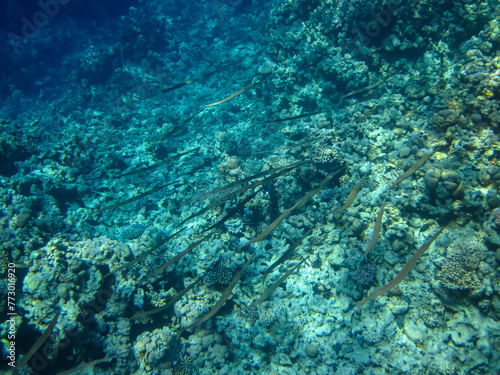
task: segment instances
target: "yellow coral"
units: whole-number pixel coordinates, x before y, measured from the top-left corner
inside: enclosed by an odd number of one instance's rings
[[[489,99],[493,97],[494,95],[494,94],[491,90],[487,89],[485,89],[483,94],[484,94],[485,97]]]

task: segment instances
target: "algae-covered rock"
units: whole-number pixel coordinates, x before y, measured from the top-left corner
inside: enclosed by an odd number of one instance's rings
[[[313,359],[317,358],[319,354],[319,350],[317,346],[313,344],[310,343],[306,345],[304,349],[306,354],[309,358]]]
[[[33,211],[27,208],[24,208],[21,212],[17,217],[16,222],[16,226],[19,228],[24,228],[28,222],[32,215]]]
[[[406,320],[405,322],[404,331],[405,333],[410,339],[411,340],[416,343],[422,343],[427,337],[427,328],[423,322],[421,321],[413,322],[410,320]]]

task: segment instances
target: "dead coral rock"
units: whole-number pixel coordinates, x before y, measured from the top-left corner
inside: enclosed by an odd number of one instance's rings
[[[480,170],[477,175],[477,178],[479,182],[482,186],[487,186],[489,183],[491,178],[487,170],[487,169],[484,168]]]
[[[479,171],[477,176],[478,180],[482,186],[487,186],[493,182],[496,186],[500,185],[500,169],[496,166],[493,165],[486,168],[483,168]]]
[[[219,173],[223,175],[228,174],[233,174],[237,172],[239,165],[239,160],[237,157],[233,156],[231,157],[227,157],[223,162],[218,165],[218,169]]]
[[[436,168],[432,168],[425,173],[424,178],[425,184],[431,189],[436,189],[438,186],[440,181],[441,171],[440,169]]]
[[[21,211],[21,212],[17,217],[16,221],[16,225],[18,228],[22,228],[25,227],[31,217],[32,213],[33,212],[29,209],[26,208]]]
[[[237,157],[233,156],[234,157],[230,157],[226,162],[227,167],[232,170],[237,168],[239,165],[239,161]]]
[[[445,188],[449,192],[451,196],[458,199],[462,199],[465,193],[463,188],[462,179],[461,175],[455,171],[451,170],[444,170],[441,174],[441,179]]]
[[[500,185],[500,168],[496,166],[491,166],[488,168],[488,172],[491,177],[492,180],[495,185]]]
[[[428,188],[435,191],[439,188],[441,183],[445,189],[453,198],[458,199],[463,199],[465,195],[462,179],[461,175],[457,172],[452,170],[441,170],[438,168],[434,168],[429,170],[425,173],[424,178],[425,183]]]
[[[328,127],[330,126],[330,122],[324,118],[319,118],[317,122],[317,126],[319,129],[323,129]]]
[[[317,358],[319,354],[319,350],[317,346],[309,343],[305,347],[305,352],[308,357],[312,359],[313,359]]]

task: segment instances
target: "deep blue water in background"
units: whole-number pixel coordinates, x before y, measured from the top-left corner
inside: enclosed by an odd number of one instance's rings
[[[45,75],[50,74],[56,79],[60,78],[61,85],[65,82],[64,76],[72,71],[63,65],[66,56],[77,51],[88,40],[87,35],[98,36],[104,43],[111,43],[116,40],[119,31],[116,22],[119,17],[127,14],[129,8],[137,4],[136,0],[113,1],[83,0],[71,0],[65,5],[57,4],[57,12],[49,16],[49,21],[47,25],[37,29],[36,34],[26,43],[19,44],[19,48],[13,48],[9,36],[10,32],[22,37],[23,27],[26,23],[24,18],[33,24],[33,17],[44,9],[34,0],[28,0],[12,1],[2,0],[0,7],[0,37],[2,41],[0,51],[3,57],[0,61],[0,74],[13,78],[26,95],[36,94],[37,81],[42,80]],[[0,86],[0,99],[10,94],[8,86],[4,80]],[[53,0],[43,2],[51,11],[55,8]],[[61,34],[58,38],[53,38],[55,33]],[[44,45],[43,37],[48,41]],[[31,50],[36,47],[36,51]]]

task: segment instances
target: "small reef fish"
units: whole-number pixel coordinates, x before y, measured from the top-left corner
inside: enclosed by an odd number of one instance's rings
[[[402,120],[405,121],[416,111],[417,107],[414,108],[408,111],[402,116]]]
[[[437,224],[435,221],[436,220],[428,220],[423,224],[421,228],[420,227],[416,233],[416,236],[420,235],[419,234],[424,232],[429,229],[432,225]]]

